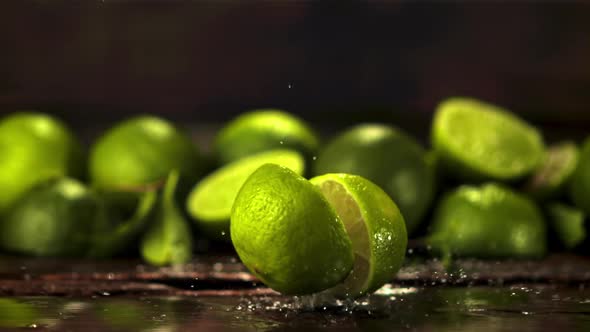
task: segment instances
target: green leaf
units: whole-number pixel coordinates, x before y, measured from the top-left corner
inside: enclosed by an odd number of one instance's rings
[[[192,243],[191,230],[189,224],[184,218],[175,201],[175,193],[179,178],[179,171],[172,171],[169,175],[160,198],[160,203],[155,218],[142,239],[140,248],[142,256],[148,263],[156,265],[181,264],[189,261],[192,256]]]
[[[112,214],[112,207],[109,207],[106,199],[103,199],[103,209],[100,218],[103,222],[97,224],[93,232],[92,242],[87,256],[95,258],[106,258],[111,257],[123,249],[136,238],[146,227],[157,200],[157,191],[156,189],[142,193],[140,197],[133,215],[127,220],[113,225],[111,220],[116,219]]]

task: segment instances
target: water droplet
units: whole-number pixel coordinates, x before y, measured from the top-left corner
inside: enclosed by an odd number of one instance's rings
[[[281,140],[279,143],[282,145],[285,143]]]
[[[225,231],[221,231],[221,235],[224,236],[226,235],[226,232]]]
[[[317,160],[317,156],[313,156],[312,158],[313,160]]]

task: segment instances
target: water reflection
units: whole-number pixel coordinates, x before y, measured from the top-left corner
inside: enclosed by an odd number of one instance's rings
[[[421,288],[388,286],[372,296],[354,301],[344,301],[328,303],[308,297],[255,296],[251,297],[187,297],[163,298],[149,297],[137,298],[108,296],[87,298],[36,297],[22,298],[0,298],[0,328],[35,327],[51,331],[199,331],[261,331],[298,330],[313,331],[319,329],[339,331],[389,331],[399,329],[410,329],[418,331],[458,331],[551,330],[586,331],[590,330],[590,290],[575,287],[559,288],[545,286],[527,287],[521,286],[497,288],[489,287],[439,287]]]

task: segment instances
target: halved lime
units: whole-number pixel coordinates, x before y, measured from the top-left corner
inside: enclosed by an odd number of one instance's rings
[[[227,124],[217,135],[214,146],[215,153],[220,163],[224,164],[252,154],[268,150],[284,148],[298,151],[309,158],[314,154],[318,146],[318,138],[309,125],[297,117],[284,111],[275,109],[262,109],[244,113]]]
[[[480,181],[490,179],[504,181],[518,179],[530,173],[540,165],[544,156],[544,150],[542,138],[538,131],[513,114],[504,109],[478,100],[467,98],[451,98],[442,102],[437,108],[432,129],[432,144],[445,168],[449,174],[459,179]]]
[[[547,252],[546,226],[541,213],[533,201],[499,184],[489,183],[478,187],[464,185],[446,195],[436,208],[431,233],[427,241],[436,250],[460,256],[489,257],[541,257]]]
[[[570,141],[566,141],[551,146],[547,149],[545,158],[542,164],[532,175],[525,185],[525,191],[529,193],[536,198],[541,199],[546,199],[559,194],[576,169],[579,157],[579,152],[576,144]]]
[[[239,190],[249,176],[257,169],[264,164],[270,163],[285,166],[301,176],[304,171],[304,157],[296,151],[283,149],[277,149],[255,154],[232,162],[210,174],[195,185],[187,200],[187,209],[190,215],[195,218],[199,227],[211,238],[229,239],[229,225],[232,206]]]
[[[587,214],[590,214],[590,137],[584,141],[580,151],[578,164],[569,182],[569,194],[576,206],[582,210]]]
[[[288,168],[272,164],[265,164],[250,175],[238,193],[232,209],[230,228],[232,242],[241,260],[250,271],[271,288],[285,294],[308,294],[318,292],[334,286],[346,278],[353,267],[353,253],[351,241],[341,220],[317,187]]]
[[[354,127],[344,132],[333,139],[321,150],[315,163],[313,173],[317,175],[328,173],[345,173],[359,175],[368,179],[381,187],[395,202],[404,216],[408,233],[412,232],[418,225],[431,203],[433,197],[435,181],[434,176],[434,164],[423,148],[413,139],[400,130],[390,126],[379,124],[362,124]]]
[[[574,207],[566,205],[562,203],[552,203],[547,205],[547,210],[551,227],[564,248],[571,250],[583,242],[587,236],[585,224],[586,218],[585,214],[580,210]]]
[[[378,186],[366,179],[359,176],[344,174],[327,174],[310,179],[310,182],[318,187],[344,223],[348,234],[351,239],[355,258],[353,270],[344,282],[329,291],[333,295],[348,297],[355,297],[375,291],[393,278],[403,262],[407,243],[407,234],[404,220],[398,208],[388,195]]]

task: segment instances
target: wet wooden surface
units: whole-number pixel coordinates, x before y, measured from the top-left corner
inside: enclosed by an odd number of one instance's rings
[[[119,259],[107,261],[69,260],[0,256],[0,296],[47,295],[137,294],[170,295],[206,295],[276,294],[266,288],[232,255],[202,255],[196,257],[190,264],[174,267],[154,267],[145,265],[141,261],[132,259]],[[437,259],[417,260],[410,258],[396,276],[392,276],[392,282],[397,284],[422,286],[449,285],[463,286],[484,285],[509,285],[519,283],[533,283],[575,285],[590,283],[590,258],[571,254],[554,254],[542,260],[488,260],[458,259],[447,270]]]

